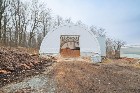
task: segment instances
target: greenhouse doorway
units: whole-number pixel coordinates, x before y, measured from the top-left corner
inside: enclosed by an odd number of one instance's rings
[[[80,50],[79,41],[80,35],[61,35],[60,38],[60,55],[63,57],[79,57],[80,55]]]

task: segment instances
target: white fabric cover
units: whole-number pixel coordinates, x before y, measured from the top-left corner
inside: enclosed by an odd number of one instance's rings
[[[80,52],[85,52],[96,53],[100,55],[101,53],[99,43],[95,35],[90,32],[84,27],[80,25],[70,24],[66,24],[68,25],[58,26],[57,28],[53,29],[50,31],[48,33],[44,38],[41,44],[39,53],[42,54],[51,54],[55,53],[53,54],[59,53],[60,49],[60,36],[63,35],[80,35],[80,41],[79,39],[80,45]]]

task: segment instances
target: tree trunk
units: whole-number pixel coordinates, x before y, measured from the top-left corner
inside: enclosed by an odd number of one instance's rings
[[[118,59],[120,58],[120,51],[119,50],[115,50],[115,58]]]

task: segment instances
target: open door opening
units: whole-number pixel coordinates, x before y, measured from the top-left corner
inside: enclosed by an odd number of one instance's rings
[[[80,51],[79,40],[80,36],[78,35],[61,35],[60,38],[60,55],[63,57],[79,57],[80,55]]]

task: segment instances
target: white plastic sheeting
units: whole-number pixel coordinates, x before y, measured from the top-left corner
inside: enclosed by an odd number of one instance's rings
[[[93,62],[98,63],[96,62],[101,62],[101,56],[97,54],[96,54],[92,56],[91,55],[91,60],[92,58]]]
[[[101,55],[100,46],[98,41],[95,35],[90,32],[84,27],[80,25],[70,24],[72,23],[64,25],[63,26],[59,26],[56,28],[55,28],[48,32],[48,33],[44,38],[41,44],[39,53],[42,55],[43,54],[56,54],[58,53],[59,55],[60,47],[60,36],[63,35],[80,35],[80,41],[79,39],[80,45],[79,43],[80,47],[80,50],[81,54],[84,53],[89,53],[87,52],[97,54],[100,56]]]
[[[105,57],[106,55],[106,37],[104,36],[98,36],[97,38],[99,43],[101,52],[101,56]]]

